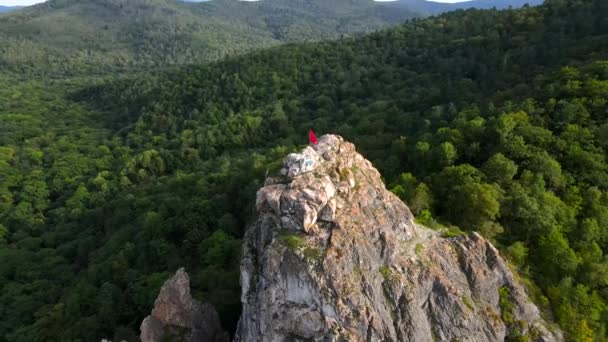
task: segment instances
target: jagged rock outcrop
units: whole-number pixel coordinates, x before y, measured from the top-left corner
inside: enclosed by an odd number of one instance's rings
[[[257,195],[257,218],[245,235],[241,272],[243,312],[237,330],[236,341],[502,341],[507,337],[521,334],[529,336],[531,341],[561,341],[561,332],[550,329],[495,248],[477,233],[467,237],[444,239],[436,232],[416,224],[407,206],[386,189],[377,170],[355,150],[354,145],[333,134],[319,138],[319,143],[301,153],[288,156],[280,177],[268,179]]]
[[[140,337],[142,342],[180,341],[189,342],[201,341],[212,342],[229,342],[229,335],[222,330],[218,313],[211,304],[202,304],[192,298],[190,291],[190,282],[188,274],[182,268],[170,279],[163,285],[157,298],[151,315],[145,318],[140,327],[141,333]]]

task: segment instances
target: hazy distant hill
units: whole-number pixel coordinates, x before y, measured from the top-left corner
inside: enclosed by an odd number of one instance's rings
[[[71,72],[81,68],[94,71],[125,66],[143,66],[177,64],[214,60],[253,49],[271,46],[286,42],[311,41],[336,38],[356,32],[367,32],[392,25],[417,15],[405,7],[399,9],[365,0],[268,0],[261,2],[246,2],[230,0],[215,0],[210,2],[190,3],[167,0],[52,0],[45,3],[34,6],[0,17],[0,65],[21,69],[38,67],[42,65],[51,66],[44,68],[62,72]]]
[[[527,4],[532,5],[539,5],[543,3],[543,0],[474,0],[457,3],[444,3],[422,0],[399,0],[391,3],[391,5],[400,8],[406,8],[409,10],[426,15],[437,14],[453,10],[474,8],[481,9],[497,8],[498,9],[505,9],[510,7],[515,8],[522,7]]]
[[[13,11],[22,7],[18,6],[0,6],[0,13],[3,13]]]
[[[450,4],[463,8],[470,8],[472,7],[481,9],[494,7],[500,9],[511,7],[522,7],[527,4],[533,6],[542,4],[544,0],[475,0],[471,1],[458,4]]]

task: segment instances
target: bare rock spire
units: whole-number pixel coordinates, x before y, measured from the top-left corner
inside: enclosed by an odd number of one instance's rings
[[[225,342],[229,340],[228,334],[223,331],[220,322],[219,316],[211,304],[202,304],[192,298],[190,290],[190,278],[183,268],[178,270],[174,276],[163,285],[157,298],[151,315],[145,318],[141,325],[141,333],[140,337],[142,342],[180,341],[189,342],[207,341],[212,342]]]
[[[244,239],[241,273],[243,311],[237,330],[236,341],[501,341],[510,336],[525,335],[532,341],[561,341],[561,333],[544,321],[539,312],[496,249],[478,234],[458,238],[444,239],[436,232],[416,224],[408,207],[385,188],[378,171],[355,150],[355,146],[334,135],[324,135],[315,146],[287,157],[280,176],[267,179],[265,186],[257,193],[257,218],[248,230]]]

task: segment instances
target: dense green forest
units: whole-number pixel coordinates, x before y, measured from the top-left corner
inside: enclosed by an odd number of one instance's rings
[[[539,5],[544,2],[541,0],[471,0],[460,2],[439,2],[420,0],[396,0],[398,1],[387,2],[386,4],[392,7],[397,7],[406,8],[422,15],[435,15],[450,11],[454,11],[460,9],[469,9],[473,8],[478,9],[498,9],[519,8],[528,5]]]
[[[189,3],[176,0],[50,0],[44,3],[0,16],[0,69],[57,76],[106,73],[172,65],[181,65],[216,60],[258,48],[270,47],[282,43],[330,39],[361,32],[371,32],[418,15],[407,7],[395,8],[365,0],[267,0],[259,2],[247,2],[232,0],[217,0],[200,3]]]
[[[379,168],[390,188],[408,203],[420,222],[452,233],[475,230],[492,239],[510,260],[544,314],[558,322],[570,341],[604,341],[608,339],[608,36],[608,2],[601,0],[548,0],[543,6],[504,11],[460,11],[409,23],[382,32],[330,42],[277,47],[207,65],[189,66],[176,70],[94,78],[85,76],[43,81],[8,71],[0,79],[0,301],[0,341],[136,340],[140,321],[149,312],[161,283],[180,266],[187,266],[196,296],[217,306],[225,326],[233,329],[240,313],[238,278],[240,238],[253,213],[252,202],[267,173],[275,172],[283,156],[305,143],[309,127],[320,133],[335,132],[350,140]]]

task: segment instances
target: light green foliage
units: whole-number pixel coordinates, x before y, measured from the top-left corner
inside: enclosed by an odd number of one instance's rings
[[[297,235],[289,234],[280,237],[280,241],[288,248],[293,252],[296,252],[305,248],[306,244],[303,238]]]
[[[515,307],[510,294],[510,289],[506,287],[500,287],[499,290],[499,305],[501,309],[501,316],[504,323],[508,325],[513,324],[515,319],[514,316],[514,311],[513,313]]]
[[[415,188],[418,183],[417,179],[410,173],[404,173],[399,175],[396,182],[392,183],[390,187],[392,192],[403,200],[407,200],[413,197],[413,193]]]
[[[432,206],[432,196],[431,191],[425,183],[421,183],[417,185],[412,198],[410,200],[409,205],[411,209],[414,213],[418,213],[426,210],[428,211]]]
[[[417,245],[416,243],[415,250],[414,249],[416,256],[421,257],[423,252],[424,252],[424,245],[419,243]]]
[[[474,305],[470,297],[466,296],[462,296],[461,299],[464,304],[471,310],[475,309],[474,308]]]
[[[405,201],[414,214],[418,216],[424,211],[430,209],[432,202],[432,196],[428,187],[425,183],[419,183],[415,177],[410,173],[404,173],[399,176],[397,180],[389,186],[392,192]]]
[[[81,215],[87,207],[87,203],[90,197],[89,193],[84,185],[80,185],[75,191],[71,198],[67,200],[65,204],[67,209],[72,216],[77,217]]]
[[[292,234],[285,234],[279,237],[279,241],[283,244],[290,250],[295,253],[302,253],[305,259],[311,262],[317,262],[322,259],[322,255],[321,251],[317,248],[313,246],[309,246],[306,242],[303,237],[298,235]]]
[[[424,210],[417,216],[416,217],[416,221],[421,224],[429,226],[428,223],[432,220],[432,216],[429,210]]]
[[[507,254],[512,261],[518,266],[522,266],[526,264],[528,254],[528,250],[523,242],[518,241],[510,245],[506,250]]]
[[[451,226],[446,229],[445,229],[441,232],[441,236],[445,238],[451,238],[465,236],[469,235],[456,226]]]
[[[554,309],[553,311],[556,315],[563,328],[570,333],[570,337],[572,341],[593,341],[594,332],[599,330],[597,325],[605,316],[606,305],[604,301],[600,300],[598,293],[581,284],[575,285],[572,278],[564,278],[559,284],[549,287],[548,291],[548,295]]]
[[[453,144],[449,142],[445,142],[440,144],[437,153],[437,164],[441,166],[441,167],[453,165],[457,159],[458,155],[457,151]]]
[[[393,272],[391,268],[388,266],[384,265],[379,268],[379,272],[386,282],[391,280],[393,276]]]
[[[510,288],[504,286],[499,289],[499,304],[501,311],[501,316],[502,320],[507,327],[507,334],[504,341],[515,342],[530,342],[530,333],[532,333],[534,329],[529,327],[527,322],[520,320],[516,320],[515,315],[515,305],[511,296],[511,292]],[[535,338],[531,339],[535,341]]]
[[[500,153],[497,153],[484,163],[482,170],[486,176],[489,181],[494,182],[500,185],[505,187],[509,186],[512,181],[518,170],[517,164]]]

